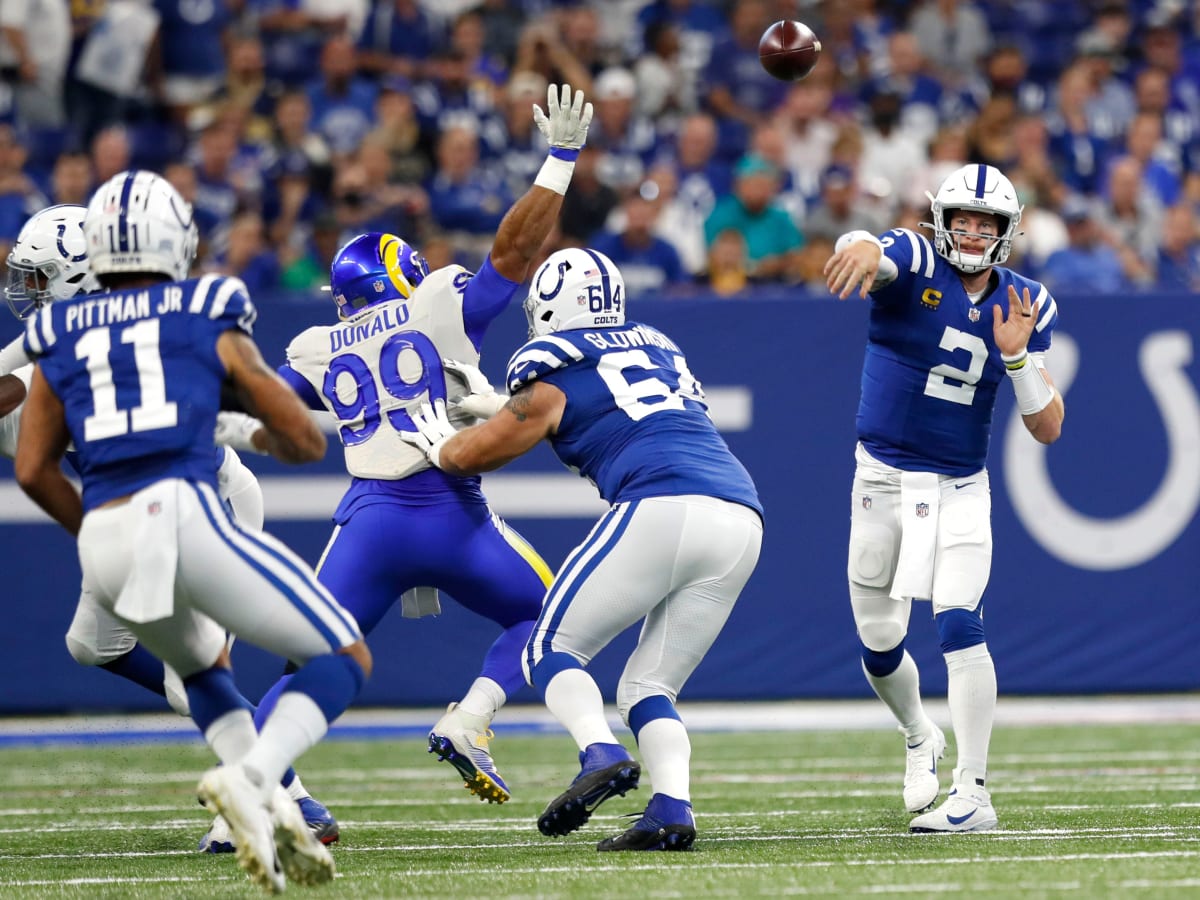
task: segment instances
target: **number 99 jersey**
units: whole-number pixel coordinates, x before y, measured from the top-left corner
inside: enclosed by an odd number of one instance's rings
[[[306,380],[339,423],[338,434],[344,448],[347,471],[358,478],[396,480],[430,467],[422,452],[401,440],[397,432],[418,430],[408,413],[424,401],[446,400],[451,421],[460,427],[474,423],[474,418],[449,405],[467,394],[467,387],[456,378],[447,379],[442,364],[443,358],[478,364],[479,354],[466,333],[463,317],[463,294],[472,275],[459,265],[449,265],[426,276],[409,297],[368,307],[359,314],[330,326],[315,326],[299,334],[287,348],[287,365]]]
[[[987,291],[975,304],[967,294],[958,273],[923,236],[906,229],[894,229],[881,237],[885,254],[896,263],[899,274],[894,281],[871,292],[869,336],[863,369],[857,423],[858,438],[872,456],[900,469],[960,476],[976,473],[985,466],[996,394],[1005,371],[993,334],[993,307],[999,306],[1007,317],[1009,284],[1019,293],[1028,288],[1032,302],[1041,305],[1027,349],[1033,355],[1048,350],[1058,317],[1056,303],[1043,285],[1000,266],[993,267]]]
[[[566,405],[556,433],[549,439],[560,461],[595,484],[604,500],[614,504],[649,497],[703,495],[743,504],[763,514],[752,478],[724,442],[709,416],[700,383],[694,378],[678,345],[650,326],[629,322],[611,329],[571,329],[537,337],[523,345],[510,360],[506,380],[510,394],[538,379],[553,385],[566,395]]]

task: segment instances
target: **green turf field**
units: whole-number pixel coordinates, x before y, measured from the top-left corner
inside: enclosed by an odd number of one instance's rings
[[[1200,897],[1200,729],[1188,725],[1001,727],[994,736],[991,784],[1001,830],[981,835],[909,835],[899,796],[903,762],[900,738],[888,730],[796,733],[704,733],[693,735],[693,792],[699,835],[693,852],[673,854],[598,854],[594,842],[625,827],[621,814],[641,811],[649,786],[606,804],[583,830],[563,839],[546,839],[536,831],[535,816],[577,771],[573,746],[565,734],[500,736],[492,747],[515,798],[504,806],[486,806],[464,791],[450,767],[425,754],[423,741],[330,741],[309,752],[300,766],[305,782],[340,818],[343,836],[334,853],[339,871],[335,884],[314,890],[293,887],[288,894],[329,897],[546,898],[687,898],[775,896]],[[192,852],[209,819],[194,800],[194,784],[210,757],[198,743],[0,748],[0,897],[158,898],[259,896],[229,856],[203,856]]]

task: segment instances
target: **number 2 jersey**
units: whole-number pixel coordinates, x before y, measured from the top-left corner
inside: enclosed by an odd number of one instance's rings
[[[612,504],[651,497],[700,494],[738,503],[764,513],[752,480],[740,461],[732,454],[709,417],[701,386],[691,373],[679,347],[659,331],[643,324],[629,323],[616,328],[567,330],[535,338],[521,347],[509,361],[506,381],[510,394],[537,380],[553,385],[566,395],[566,405],[556,433],[549,440],[560,461],[595,484],[604,500]]]
[[[226,372],[215,347],[220,334],[234,328],[249,334],[256,314],[243,283],[237,278],[208,275],[200,278],[59,300],[40,309],[27,323],[24,347],[63,404],[81,478],[85,511],[166,478],[180,478],[217,487],[213,434]]]
[[[925,237],[906,229],[894,229],[881,237],[885,253],[900,270],[896,280],[871,292],[869,336],[862,373],[857,429],[859,439],[871,455],[897,468],[959,476],[973,474],[985,466],[997,390],[1006,372],[993,336],[993,306],[1008,314],[1008,285],[1014,286],[1020,296],[1027,287],[1033,303],[1040,303],[1037,321],[1027,347],[1032,355],[1047,351],[1058,316],[1056,303],[1043,285],[1003,267],[993,267],[988,287],[978,303],[971,302],[955,269],[939,255]]]
[[[476,275],[455,264],[428,274],[408,298],[384,302],[330,326],[313,326],[296,337],[287,348],[287,364],[278,370],[312,408],[329,410],[338,419],[346,466],[354,480],[333,518],[342,524],[359,505],[384,500],[425,506],[443,499],[484,503],[479,477],[459,478],[431,467],[423,453],[401,439],[398,432],[418,430],[408,414],[423,402],[446,401],[449,420],[461,427],[476,421],[450,404],[468,394],[467,386],[457,377],[447,377],[441,361],[448,358],[477,365],[479,358],[478,346],[488,325],[508,304],[519,285],[500,276],[488,260]]]

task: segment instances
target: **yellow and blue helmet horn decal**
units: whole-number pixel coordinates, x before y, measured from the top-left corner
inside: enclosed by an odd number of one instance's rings
[[[379,253],[386,272],[393,286],[404,298],[409,298],[428,272],[428,265],[412,246],[398,236],[391,234],[382,234],[379,240]]]

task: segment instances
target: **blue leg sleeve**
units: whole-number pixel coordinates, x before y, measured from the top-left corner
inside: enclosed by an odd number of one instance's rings
[[[862,659],[865,670],[874,677],[883,677],[889,675],[899,667],[904,655],[904,641],[902,640],[897,646],[887,651],[874,651],[864,645],[862,647]]]
[[[974,610],[968,610],[957,608],[946,610],[935,617],[939,633],[941,647],[943,654],[964,649],[984,643],[985,639],[982,617],[982,604]]]

